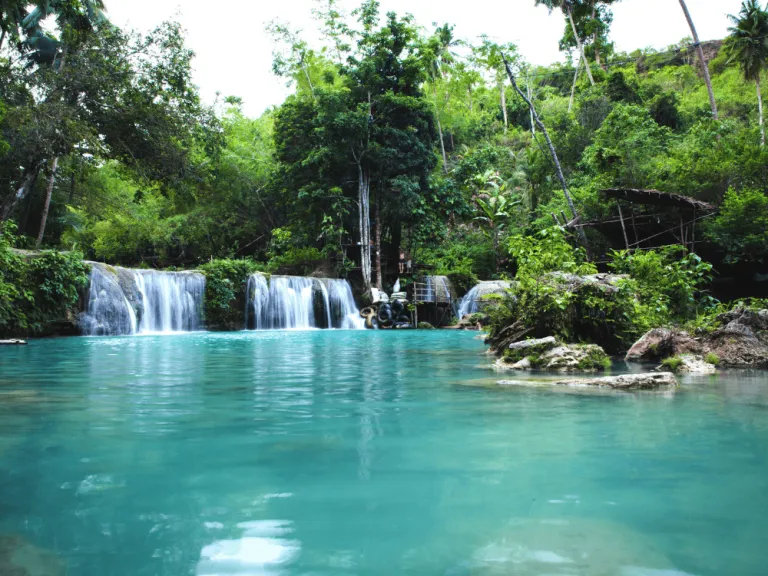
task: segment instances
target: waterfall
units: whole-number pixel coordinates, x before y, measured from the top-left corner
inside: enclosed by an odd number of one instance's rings
[[[350,285],[346,280],[330,279],[320,279],[286,276],[272,276],[269,282],[263,274],[253,274],[247,284],[245,323],[246,329],[296,329],[329,328],[364,329],[364,323],[355,304]]]
[[[190,272],[163,272],[143,270],[134,270],[90,262],[91,270],[87,302],[79,323],[83,335],[126,335],[142,333],[182,332],[202,329],[202,318],[205,278],[202,274]]]
[[[202,328],[201,320],[205,287],[205,278],[202,274],[191,272],[165,272],[138,270],[134,272],[137,286],[143,302],[143,312],[139,326],[139,333],[159,333],[196,331]]]
[[[116,335],[129,335],[137,332],[137,318],[134,309],[128,300],[120,285],[116,271],[98,263],[91,263],[90,285],[86,309],[79,322],[82,333],[87,336]]]
[[[467,315],[473,314],[479,312],[482,306],[482,297],[491,294],[504,294],[510,287],[512,283],[504,281],[484,281],[472,288],[462,299],[459,304],[457,314],[459,319],[463,318]]]
[[[328,279],[324,281],[327,285],[329,297],[329,304],[327,308],[328,314],[328,326],[333,328],[350,329],[365,329],[365,319],[361,317],[358,309],[355,303],[350,284],[348,281],[339,279]]]
[[[267,328],[266,321],[266,312],[269,299],[269,285],[265,276],[261,274],[252,274],[247,282],[246,301],[245,328],[259,330]]]

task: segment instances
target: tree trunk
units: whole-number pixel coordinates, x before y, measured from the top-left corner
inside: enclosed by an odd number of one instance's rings
[[[574,75],[571,94],[569,102],[568,112],[571,112],[574,103],[576,87],[578,78],[580,72],[582,61],[579,59]]]
[[[595,60],[597,65],[605,70],[605,68],[602,64],[601,60],[601,56],[598,43],[598,34],[596,30],[593,36],[593,41],[595,52]],[[596,17],[596,9],[593,1],[592,10],[592,19],[594,20]]]
[[[765,147],[766,141],[766,136],[764,122],[763,105],[763,101],[761,89],[761,82],[759,72],[755,79],[757,91],[758,103],[759,123],[761,134],[761,145]]]
[[[686,5],[685,0],[679,0],[681,6],[691,31],[697,53],[700,61],[705,82],[708,92],[712,113],[715,120],[719,119],[717,107],[707,62],[704,55],[694,23]]]
[[[36,248],[39,248],[42,242],[44,235],[54,186],[56,173],[58,168],[59,158],[54,156],[51,166],[51,171],[46,192],[46,196],[43,210],[41,220],[39,231],[36,242]]]
[[[444,142],[444,138],[440,116],[440,112],[438,106],[438,100],[436,86],[435,86],[433,91],[434,95],[434,101],[435,115],[437,123],[442,157],[443,161],[443,170],[445,174],[448,174],[447,156]]]
[[[508,116],[506,98],[505,88],[503,82],[499,82],[500,94],[501,104],[503,115],[504,127],[504,131],[506,135],[508,128]]]
[[[59,161],[58,155],[53,158],[51,168],[44,207],[42,214],[39,231],[36,243],[36,247],[39,247],[42,241],[47,223],[47,219]],[[66,64],[68,53],[68,46],[64,45],[62,56],[57,72],[59,74],[61,74]]]
[[[0,209],[0,222],[3,222],[9,219],[14,209],[18,202],[22,201],[33,187],[36,181],[39,168],[36,167],[30,168],[29,173],[18,190],[14,193],[7,196]]]
[[[526,89],[529,101],[533,102],[533,96],[530,83],[530,78],[526,77]],[[530,114],[531,131],[533,136],[535,137],[536,129],[535,123],[532,111],[531,109]]]
[[[3,27],[2,32],[0,35],[0,50],[2,50],[2,45],[3,47],[4,42],[7,32],[5,28],[4,29]]]
[[[367,291],[372,287],[371,270],[371,246],[370,223],[370,176],[360,163],[358,163],[359,181],[358,195],[361,259],[361,268],[364,284]]]
[[[382,265],[381,250],[382,225],[381,212],[381,197],[383,193],[383,185],[380,185],[377,191],[376,198],[376,203],[375,207],[376,213],[375,252],[376,286],[380,291],[383,290]]]
[[[578,219],[578,214],[570,194],[568,188],[555,148],[544,125],[540,119],[532,103],[521,90],[518,86],[514,75],[505,56],[502,53],[502,56],[507,73],[513,87],[520,96],[527,104],[534,118],[536,124],[544,136],[550,151],[556,171],[556,174],[562,186],[564,195],[574,220]],[[583,245],[589,254],[589,248],[586,236],[582,227],[578,227],[578,232]]]
[[[595,82],[590,68],[588,60],[586,57],[583,45],[579,36],[571,10],[570,3],[566,3],[565,5],[567,13],[577,45],[583,61],[585,65],[588,77],[592,86],[594,86]]]

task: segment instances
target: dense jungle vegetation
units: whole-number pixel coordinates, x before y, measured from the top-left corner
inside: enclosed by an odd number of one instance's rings
[[[366,0],[351,14],[342,14],[334,0],[319,0],[313,12],[324,41],[312,46],[287,23],[273,22],[267,30],[275,38],[274,71],[294,88],[292,96],[257,119],[243,114],[241,94],[224,97],[210,106],[202,102],[191,77],[194,55],[185,45],[183,28],[167,21],[146,35],[110,25],[101,0],[2,0],[0,50],[0,214],[5,230],[0,247],[6,258],[26,258],[9,253],[10,247],[61,250],[118,265],[193,269],[203,265],[231,276],[237,270],[350,276],[361,287],[390,286],[397,276],[398,255],[405,251],[421,271],[451,275],[465,288],[478,279],[517,277],[523,284],[550,270],[636,273],[643,317],[631,330],[695,315],[711,275],[751,279],[764,268],[768,245],[768,161],[762,118],[761,82],[768,62],[768,13],[754,0],[746,0],[727,39],[700,44],[688,38],[666,49],[617,53],[610,39],[611,0],[534,0],[563,14],[565,63],[542,67],[529,65],[512,44],[458,39],[450,22],[426,30],[408,15],[382,14],[377,0]],[[609,188],[655,189],[711,203],[716,211],[699,219],[695,241],[668,235],[649,242],[618,227],[619,204],[600,192]],[[10,314],[23,294],[12,266],[0,271],[0,314]],[[654,207],[632,207],[632,221],[660,222],[677,214],[658,214]],[[560,181],[546,137],[552,141],[564,178]],[[645,250],[661,244],[687,244],[686,249]],[[530,100],[547,132],[545,136],[523,96]],[[703,263],[690,248],[715,265]]]

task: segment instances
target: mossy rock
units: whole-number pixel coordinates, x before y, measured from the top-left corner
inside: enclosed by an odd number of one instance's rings
[[[418,329],[427,330],[434,330],[435,328],[433,325],[427,322],[419,322],[418,327]]]

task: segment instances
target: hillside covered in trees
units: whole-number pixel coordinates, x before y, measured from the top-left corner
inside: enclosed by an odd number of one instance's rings
[[[313,12],[324,42],[313,46],[288,23],[274,22],[266,30],[274,37],[274,72],[294,88],[291,97],[256,119],[243,114],[241,95],[229,95],[208,106],[191,80],[194,57],[177,22],[164,22],[148,35],[113,27],[101,0],[27,2],[10,0],[2,3],[0,54],[0,210],[5,247],[69,250],[87,259],[135,267],[191,269],[231,259],[250,269],[299,274],[315,273],[352,278],[360,288],[391,285],[397,276],[399,255],[405,253],[417,269],[461,278],[466,287],[478,279],[513,277],[521,266],[520,242],[557,230],[594,262],[616,261],[611,251],[681,244],[715,264],[714,274],[752,280],[764,267],[768,244],[768,161],[762,119],[761,80],[768,60],[768,14],[755,0],[747,0],[725,41],[699,43],[688,38],[665,49],[617,53],[610,39],[611,0],[535,1],[563,14],[562,64],[530,66],[512,44],[456,38],[451,22],[426,28],[406,14],[382,13],[376,0],[366,0],[352,14],[342,14],[333,0],[318,1]],[[604,190],[657,190],[709,208],[685,218],[674,208],[617,200]]]

